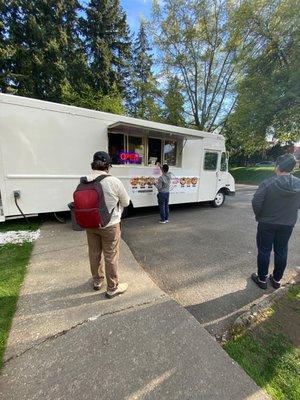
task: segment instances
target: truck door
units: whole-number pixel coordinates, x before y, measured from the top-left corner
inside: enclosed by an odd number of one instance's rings
[[[0,143],[0,222],[1,222],[5,221],[4,210],[4,205],[3,207],[4,199],[3,201],[4,195],[4,167],[2,157],[1,141]]]
[[[225,187],[228,182],[228,162],[227,157],[225,152],[222,152],[219,167],[218,165],[217,180],[217,192],[220,188]]]
[[[217,191],[217,181],[219,172],[218,169],[219,165],[219,161],[221,153],[219,151],[215,150],[204,149],[204,155],[201,175],[200,176],[200,186],[199,201],[210,201],[214,199]]]

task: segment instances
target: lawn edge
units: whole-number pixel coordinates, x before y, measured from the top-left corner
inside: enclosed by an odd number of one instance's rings
[[[253,305],[249,309],[239,316],[235,320],[228,330],[226,330],[222,336],[221,341],[222,346],[226,344],[231,339],[238,335],[243,335],[254,325],[263,318],[266,313],[272,306],[276,302],[281,298],[295,285],[300,283],[300,269],[293,274],[293,275],[288,282],[283,285],[278,289],[271,293],[259,302]]]
[[[9,339],[10,332],[12,328],[13,321],[18,308],[20,298],[26,277],[28,273],[28,269],[30,266],[31,259],[35,245],[36,240],[35,242],[29,243],[31,244],[30,249],[26,257],[27,259],[22,268],[23,270],[23,276],[18,288],[17,298],[15,304],[13,308],[13,312],[10,319],[8,323],[8,328],[6,332],[3,332],[6,334],[6,338],[4,342],[4,345],[1,351],[0,364],[0,375],[1,375],[4,365],[5,353],[7,348],[7,344]],[[23,244],[14,244],[12,245],[18,246],[22,246]]]

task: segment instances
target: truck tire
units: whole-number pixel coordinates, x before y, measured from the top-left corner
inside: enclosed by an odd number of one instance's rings
[[[215,199],[212,202],[212,206],[216,208],[221,207],[223,204],[225,200],[225,195],[224,191],[220,190],[216,195]]]

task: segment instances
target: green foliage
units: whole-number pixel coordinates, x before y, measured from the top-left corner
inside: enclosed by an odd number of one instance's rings
[[[154,1],[153,14],[153,34],[157,45],[160,51],[161,67],[167,74],[179,78],[183,91],[186,109],[190,116],[190,124],[207,131],[220,130],[232,108],[234,100],[235,83],[240,71],[239,58],[243,48],[242,42],[238,42],[237,34],[231,23],[230,11],[232,6],[230,1],[215,1],[211,0],[197,1],[175,0],[171,2],[164,2],[160,5],[158,1]]]
[[[145,119],[157,121],[161,120],[160,112],[160,108],[157,101],[160,96],[157,83],[151,69],[153,64],[151,50],[149,42],[147,38],[146,24],[144,20],[142,20],[138,34],[134,44],[133,53],[132,87],[129,100],[127,106],[130,114],[135,117]]]
[[[179,81],[178,77],[175,76],[170,78],[168,82],[168,86],[166,90],[166,93],[164,97],[164,108],[162,112],[162,121],[168,124],[171,124],[177,126],[186,126],[184,115],[184,99],[182,93],[182,88]]]
[[[296,142],[300,137],[300,43],[300,36],[299,21],[300,13],[299,0],[295,2],[291,0],[281,1],[262,0],[258,1],[249,0],[241,3],[240,7],[236,10],[234,23],[242,25],[242,33],[247,43],[248,51],[245,57],[245,74],[238,84],[237,89],[238,94],[236,107],[227,124],[226,135],[229,139],[230,147],[236,151],[242,151],[246,154],[251,154],[256,150],[266,148],[268,137],[276,138],[282,143]]]
[[[20,0],[11,2],[8,12],[7,23],[7,41],[12,50],[9,62],[5,88],[1,87],[3,91],[15,93],[20,95],[54,101],[61,101],[63,88],[66,82],[78,84],[78,79],[84,70],[84,60],[81,55],[76,57],[80,43],[77,31],[77,12],[80,6],[77,0],[64,1],[60,0],[34,0],[30,2]]]
[[[125,85],[125,64],[129,62],[130,48],[128,41],[128,28],[126,22],[126,17],[119,5],[119,1],[115,0],[102,2],[92,1],[86,11],[91,20],[79,16],[82,8],[78,0],[34,0],[29,2],[22,0],[13,0],[4,8],[4,3],[0,2],[0,91],[24,96],[65,103],[116,113],[124,113],[120,91]]]
[[[20,95],[114,112],[124,112],[121,102],[126,102],[126,108],[132,116],[179,125],[184,125],[226,134],[228,149],[234,154],[242,153],[246,156],[265,149],[269,138],[274,137],[281,143],[292,143],[300,139],[300,24],[300,0],[244,0],[237,2],[229,0],[207,0],[199,1],[173,0],[169,2],[154,1],[151,25],[158,62],[154,64],[148,29],[143,20],[132,50],[132,41],[125,14],[118,0],[90,0],[84,3],[77,0],[0,0],[0,91]],[[161,76],[168,77],[168,81],[158,83],[153,71]]]
[[[109,93],[105,95],[100,91],[96,92],[92,90],[90,86],[86,85],[80,93],[74,92],[68,84],[63,91],[63,102],[72,105],[79,107],[112,113],[117,114],[124,114],[124,109],[122,99],[116,88],[114,86]]]
[[[7,41],[7,22],[6,24],[7,16],[7,6],[4,0],[0,0],[0,88],[4,86],[5,84],[5,78],[7,67],[7,60],[9,56],[9,49]]]
[[[105,95],[109,94],[114,85],[119,91],[124,93],[126,88],[129,72],[129,68],[131,56],[130,31],[126,19],[126,15],[122,9],[119,0],[91,0],[86,9],[86,18],[81,18],[81,29],[84,36],[84,41],[88,52],[90,71],[90,83],[92,88],[96,93],[100,91]]]

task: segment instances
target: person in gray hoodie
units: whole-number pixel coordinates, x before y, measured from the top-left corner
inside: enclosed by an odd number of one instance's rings
[[[162,174],[158,179],[155,185],[158,191],[157,195],[160,214],[160,218],[161,218],[159,222],[160,223],[164,224],[169,222],[169,199],[171,179],[171,173],[167,171],[169,171],[169,167],[166,163],[161,167],[162,173]]]
[[[257,264],[258,272],[252,274],[251,279],[262,289],[266,289],[269,265],[272,248],[274,248],[274,268],[273,273],[270,277],[270,283],[276,289],[280,287],[280,282],[283,276],[287,263],[288,247],[288,243],[298,216],[298,210],[300,207],[300,179],[290,174],[296,165],[295,157],[291,154],[286,154],[277,158],[275,176],[265,180],[261,183],[253,197],[252,204],[253,209],[258,225],[256,238],[258,251],[257,260]]]

